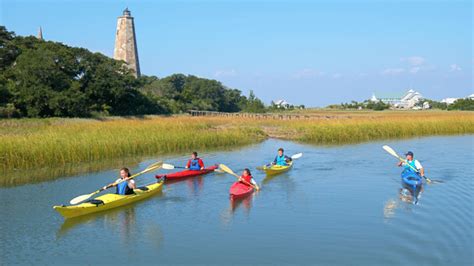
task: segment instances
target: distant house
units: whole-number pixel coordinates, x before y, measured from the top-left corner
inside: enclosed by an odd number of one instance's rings
[[[375,101],[381,101],[387,104],[389,104],[393,107],[396,108],[411,109],[417,105],[423,98],[423,97],[420,93],[413,90],[413,89],[409,89],[405,94],[401,94],[397,95],[398,94],[388,95],[377,95],[373,94],[369,101],[377,102]]]
[[[441,102],[442,103],[446,103],[448,105],[452,104],[460,98],[444,98],[446,99],[442,99]]]
[[[278,108],[286,109],[290,108],[291,104],[284,100],[276,100],[275,102],[274,100],[272,105]]]
[[[454,98],[448,97],[450,98],[445,98],[441,100],[442,103],[446,103],[448,105],[452,104],[458,100],[463,98]],[[469,99],[474,100],[474,94],[473,94],[466,96],[466,99]]]

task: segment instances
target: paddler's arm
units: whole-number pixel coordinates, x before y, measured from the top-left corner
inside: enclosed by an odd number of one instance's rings
[[[200,166],[200,169],[203,170],[204,170],[204,164],[202,160],[200,159],[199,158],[198,162]]]
[[[252,177],[251,182],[255,187],[258,192],[260,189],[258,185],[254,179]]]
[[[132,189],[136,189],[137,187],[135,181],[132,179],[127,178],[126,180],[125,178],[125,182],[129,182],[128,183],[127,185]],[[131,180],[130,181],[130,182],[127,181]]]
[[[415,166],[417,169],[419,173],[423,178],[424,175],[424,169],[420,162],[417,160],[415,160]]]
[[[188,160],[187,165],[186,163],[185,169],[189,169],[191,161],[192,160]]]
[[[275,165],[276,165],[277,161],[277,157],[275,157],[274,161],[270,164]]]
[[[419,171],[420,174],[423,178],[425,174],[424,172],[424,168],[420,168]]]
[[[109,184],[103,187],[102,189],[105,190],[112,187],[116,186],[116,183],[113,183]]]

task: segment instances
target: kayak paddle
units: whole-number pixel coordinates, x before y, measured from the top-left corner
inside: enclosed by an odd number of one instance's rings
[[[223,164],[220,164],[219,167],[220,169],[229,174],[234,176],[242,182],[250,186],[251,186],[258,191],[259,189],[259,188],[252,184],[247,182],[248,181],[242,180],[241,180],[240,176],[239,176],[233,172],[230,168]]]
[[[185,167],[181,167],[175,166],[171,164],[163,163],[162,166],[162,168],[168,170],[172,170],[176,168],[183,168]]]
[[[292,161],[293,160],[295,160],[301,158],[303,155],[303,153],[298,153],[291,156]],[[271,164],[271,163],[264,166],[260,166],[255,169],[259,170],[264,170],[264,167],[267,166],[267,167],[271,165]]]
[[[81,195],[74,198],[70,201],[70,204],[74,205],[79,203],[88,199],[94,195],[103,191],[105,189],[103,188],[89,194]],[[162,162],[156,162],[147,167],[146,169],[140,172],[129,177],[129,179],[132,179],[140,175],[157,169],[162,168],[163,164]],[[114,183],[113,186],[123,182],[125,180],[121,180],[121,181]]]
[[[407,165],[413,170],[417,173],[420,174],[420,172],[415,168],[412,165],[408,164],[408,162],[397,154],[392,148],[387,145],[385,145],[384,144],[383,149],[393,156],[397,158],[402,162],[403,162]],[[424,176],[422,177],[425,178],[428,183],[429,183],[433,182],[428,177]]]
[[[303,153],[299,153],[295,154],[291,156],[292,160],[298,159],[302,157],[303,155]]]

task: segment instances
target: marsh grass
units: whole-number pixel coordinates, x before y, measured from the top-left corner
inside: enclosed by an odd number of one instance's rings
[[[109,118],[101,121],[88,119],[62,119],[58,118],[40,119],[0,120],[0,169],[4,176],[6,172],[42,169],[87,163],[94,163],[106,160],[144,156],[158,156],[164,154],[187,152],[195,150],[202,151],[234,147],[258,142],[269,136],[315,144],[342,144],[387,139],[396,139],[435,135],[474,134],[474,115],[470,112],[325,112],[318,111],[319,118],[300,120],[262,120],[250,118],[200,117],[177,116],[169,117],[121,118]],[[320,117],[332,117],[326,119]]]
[[[248,144],[264,139],[264,132],[258,128],[238,127],[217,127],[223,122],[218,119],[210,120],[203,120],[186,117],[175,117],[169,118],[154,117],[146,119],[113,119],[102,121],[78,119],[14,120],[1,120],[0,150],[1,170],[26,169],[59,166],[73,163],[94,162],[112,158],[118,158],[142,155],[155,155],[187,151],[202,150],[231,147]]]
[[[417,113],[404,113],[396,112],[394,113],[388,113],[384,116],[377,114],[369,119],[363,116],[341,119],[332,119],[316,121],[306,120],[287,122],[280,126],[279,130],[284,132],[292,132],[289,139],[301,141],[306,143],[321,144],[342,144],[363,142],[375,140],[411,138],[415,137],[435,135],[474,134],[474,115],[470,113],[456,112],[458,113],[425,113],[421,112]]]

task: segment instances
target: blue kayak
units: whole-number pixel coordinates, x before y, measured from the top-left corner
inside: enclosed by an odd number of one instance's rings
[[[415,188],[422,185],[423,181],[422,177],[417,173],[409,170],[405,170],[401,173],[402,183],[405,185],[407,185],[412,188]]]
[[[405,170],[401,173],[402,183],[402,193],[407,193],[411,195],[414,204],[418,204],[417,203],[422,191],[423,178],[417,173],[409,170]]]

